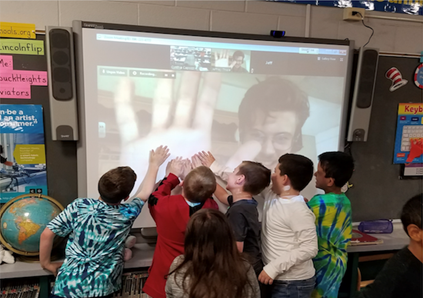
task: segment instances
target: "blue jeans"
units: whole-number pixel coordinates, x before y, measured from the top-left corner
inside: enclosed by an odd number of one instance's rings
[[[310,297],[315,285],[315,277],[305,280],[294,280],[288,281],[274,280],[272,285],[271,296],[273,298],[310,298]]]

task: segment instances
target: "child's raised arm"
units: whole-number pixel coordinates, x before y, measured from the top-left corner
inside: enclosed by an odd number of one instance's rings
[[[198,157],[199,157],[203,165],[209,167],[210,169],[211,165],[215,162],[215,159],[211,152],[209,151],[207,152],[203,151],[198,153]]]
[[[182,159],[182,157],[176,157],[176,158],[171,160],[167,165],[166,170],[166,177],[171,173],[177,177],[179,178],[182,176],[184,169],[184,162]]]
[[[154,150],[150,150],[149,165],[147,172],[141,185],[142,185],[141,189],[136,196],[137,197],[144,201],[146,201],[150,195],[154,191],[155,181],[156,183],[157,173],[159,168],[170,155],[169,150],[166,146],[160,146]]]
[[[193,166],[190,160],[191,159],[186,159],[182,160],[182,172],[180,176],[180,177],[183,181],[188,174],[193,168]]]
[[[213,163],[215,163],[215,159],[213,155],[209,152],[201,151],[203,152],[199,152],[193,156],[192,157],[192,161],[193,167],[197,167],[202,165],[210,168]],[[225,205],[229,205],[228,201],[228,197],[229,195],[224,188],[217,183],[216,185],[216,189],[214,193],[216,197],[221,203]]]
[[[217,183],[216,185],[216,189],[214,193],[214,194],[216,197],[222,204],[229,205],[228,198],[229,195],[224,188]]]
[[[181,157],[177,157],[168,163],[166,169],[166,177],[162,180],[157,188],[151,195],[148,200],[150,212],[154,209],[157,204],[165,198],[170,196],[173,189],[179,185],[180,183],[179,177],[183,171],[183,161]],[[153,217],[154,218],[153,212],[151,213]]]
[[[197,159],[201,161],[202,165],[209,167],[213,172],[216,176],[220,177],[222,180],[227,181],[228,177],[228,173],[233,172],[230,168],[220,165],[215,159],[211,152],[207,151],[209,152],[202,151],[194,155]]]

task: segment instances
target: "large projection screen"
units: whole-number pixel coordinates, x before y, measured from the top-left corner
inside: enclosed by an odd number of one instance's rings
[[[111,168],[128,164],[137,172],[138,179],[132,195],[137,191],[147,169],[149,150],[166,144],[172,152],[171,158],[178,156],[188,158],[199,151],[211,151],[219,163],[233,169],[243,160],[257,160],[273,171],[279,156],[288,152],[302,154],[312,159],[317,168],[317,156],[323,152],[343,149],[348,101],[352,48],[350,41],[289,38],[275,39],[266,36],[180,30],[74,21],[76,47],[81,140],[78,147],[78,196],[98,197],[97,184],[99,177]],[[152,227],[154,223],[145,207],[134,227]],[[302,194],[310,199],[316,192],[313,180]],[[165,170],[163,165],[157,179],[163,178]]]

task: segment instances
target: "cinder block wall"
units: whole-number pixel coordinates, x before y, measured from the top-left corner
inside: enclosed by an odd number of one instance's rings
[[[43,1],[6,1],[0,0],[0,17],[1,21],[32,23],[36,24],[37,29],[43,30],[45,25],[71,26],[73,20],[81,20],[140,25],[243,33],[268,34],[271,29],[285,30],[289,36],[306,37],[307,11],[307,5],[297,4],[269,2],[249,0],[229,1],[184,1],[180,0],[166,1],[100,1],[63,1],[59,0]],[[421,16],[411,16],[404,14],[398,14],[366,11],[366,15],[373,16],[393,17],[402,20],[390,20],[370,18],[365,18],[365,23],[374,28],[375,33],[368,47],[376,47],[385,52],[419,54],[423,47],[423,23],[414,21],[423,20]],[[356,49],[366,43],[371,33],[370,29],[364,27],[361,22],[347,22],[342,19],[343,12],[342,8],[315,6],[309,6],[309,37],[319,38],[348,39],[354,40]]]

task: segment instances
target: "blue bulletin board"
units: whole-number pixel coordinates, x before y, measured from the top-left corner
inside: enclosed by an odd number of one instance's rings
[[[370,0],[267,0],[265,1],[284,2],[303,4],[308,4],[322,6],[329,6],[342,8],[349,7],[354,7],[363,8],[370,11],[378,11],[392,14],[393,13],[401,13],[411,15],[423,15],[423,6],[420,4],[423,2],[418,3],[418,0],[412,1],[414,0],[403,0],[376,0],[378,1]]]
[[[423,163],[423,104],[413,103],[400,103],[398,109],[398,114],[396,134],[394,158],[394,164],[419,164]]]

